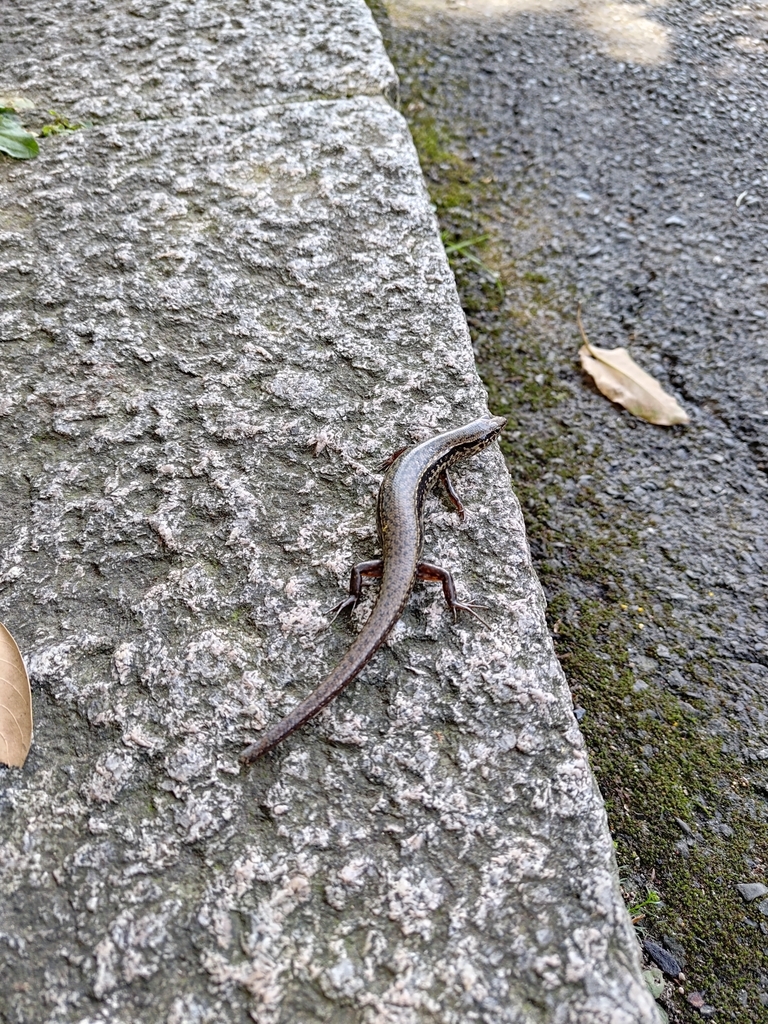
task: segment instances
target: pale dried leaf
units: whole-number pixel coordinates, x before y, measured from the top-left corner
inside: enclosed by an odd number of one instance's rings
[[[35,103],[27,98],[14,94],[9,94],[0,94],[0,107],[13,110],[17,112],[35,110]]]
[[[635,415],[657,425],[667,426],[689,423],[689,417],[673,397],[665,392],[657,381],[635,363],[625,348],[605,349],[590,345],[583,328],[579,310],[578,321],[584,344],[579,351],[582,367],[594,380],[597,387],[605,396],[623,406]]]
[[[30,685],[22,657],[13,638],[4,625],[0,624],[0,764],[16,767],[22,767],[29,751],[32,738],[32,709]]]

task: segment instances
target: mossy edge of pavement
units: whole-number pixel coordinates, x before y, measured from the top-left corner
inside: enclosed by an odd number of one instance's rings
[[[401,81],[401,109],[411,129],[472,336],[478,368],[488,390],[491,411],[509,418],[501,443],[525,517],[536,568],[548,598],[548,620],[575,703],[586,711],[582,726],[594,772],[604,797],[625,896],[640,938],[674,938],[685,950],[685,979],[680,987],[669,980],[659,1001],[673,1021],[701,1021],[701,1015],[685,1000],[688,993],[701,990],[721,1020],[768,1022],[768,1008],[757,1002],[759,974],[768,971],[762,931],[744,926],[745,906],[734,887],[746,877],[745,858],[768,848],[768,828],[750,810],[749,800],[731,798],[732,793],[749,796],[752,786],[743,764],[700,727],[707,706],[693,698],[686,701],[656,687],[638,689],[627,646],[654,615],[663,622],[673,613],[635,579],[631,597],[620,567],[623,552],[638,548],[643,515],[627,510],[619,520],[610,518],[593,487],[582,488],[579,500],[588,510],[591,530],[574,537],[548,518],[548,509],[562,497],[564,481],[600,472],[600,443],[577,432],[557,413],[564,395],[531,325],[538,311],[550,308],[573,327],[574,359],[578,348],[575,295],[571,309],[561,309],[548,280],[525,260],[518,266],[506,256],[492,215],[499,198],[491,172],[462,154],[461,130],[448,122],[417,35],[407,40],[392,27],[381,0],[368,0]],[[710,833],[684,857],[678,846],[689,830],[696,834],[717,814],[734,830],[728,840]],[[563,557],[569,559],[569,576],[583,582],[593,597],[575,597],[566,589],[560,567]],[[713,670],[708,661],[687,666],[703,681]],[[533,213],[522,198],[517,212],[523,221]],[[651,745],[656,755],[646,761],[641,748]],[[539,413],[538,428],[531,429],[532,413]],[[749,1009],[738,998],[746,990]]]

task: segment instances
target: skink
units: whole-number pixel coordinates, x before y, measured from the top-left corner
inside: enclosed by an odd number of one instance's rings
[[[459,603],[451,573],[440,567],[421,561],[424,537],[423,514],[426,495],[441,480],[450,499],[462,517],[464,510],[448,476],[448,470],[453,464],[486,448],[497,438],[507,420],[500,417],[484,417],[396,453],[390,461],[379,491],[377,510],[377,523],[382,558],[360,563],[352,568],[349,595],[333,610],[336,614],[355,605],[361,596],[363,577],[381,577],[381,584],[377,601],[363,628],[341,661],[317,689],[242,753],[241,762],[251,763],[273,748],[317,713],[354,680],[385,640],[405,608],[416,580],[441,582],[446,602],[455,615],[460,609],[470,611],[478,605]]]

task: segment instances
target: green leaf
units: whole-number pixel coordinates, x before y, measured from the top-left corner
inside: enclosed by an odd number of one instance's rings
[[[4,110],[0,115],[0,151],[16,159],[28,159],[36,156],[39,151],[38,144],[34,136],[22,127],[17,117]]]

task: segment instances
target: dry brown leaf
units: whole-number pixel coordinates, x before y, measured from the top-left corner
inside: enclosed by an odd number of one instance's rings
[[[30,684],[21,654],[10,632],[0,623],[0,764],[16,767],[22,767],[29,751],[32,739],[32,708]]]
[[[689,417],[673,397],[665,392],[657,381],[635,363],[625,348],[605,349],[590,345],[583,328],[579,310],[578,321],[584,344],[579,351],[582,367],[594,380],[597,387],[606,397],[622,405],[635,415],[657,425],[669,426],[689,423]]]

